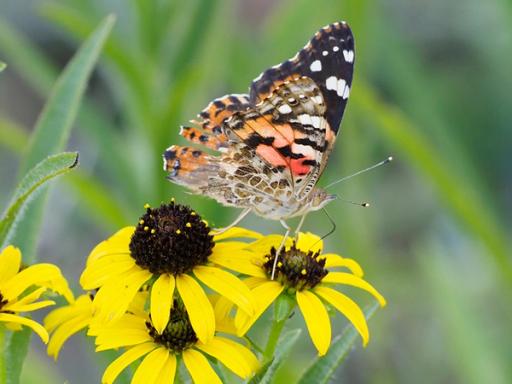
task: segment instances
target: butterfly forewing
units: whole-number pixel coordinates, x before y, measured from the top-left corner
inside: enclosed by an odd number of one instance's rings
[[[250,92],[250,99],[253,104],[265,99],[276,88],[282,83],[295,77],[307,76],[314,80],[320,89],[327,107],[326,118],[332,130],[337,134],[350,91],[352,80],[355,55],[353,35],[348,25],[344,22],[338,22],[329,25],[318,31],[302,50],[301,50],[292,58],[263,72],[260,76],[253,81]]]

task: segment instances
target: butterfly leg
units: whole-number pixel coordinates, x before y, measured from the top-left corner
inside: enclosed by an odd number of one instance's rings
[[[297,238],[304,223],[305,219],[307,215],[307,213],[301,217],[301,218],[298,225],[295,230],[295,237]]]
[[[213,235],[219,235],[225,232],[235,226],[241,221],[251,212],[251,208],[245,208],[241,213],[231,224],[226,227],[222,228],[214,228],[213,231]]]
[[[280,253],[284,247],[287,239],[291,230],[291,229],[284,220],[279,220],[282,225],[286,230],[285,234],[276,252],[276,254],[273,265],[271,277],[271,280],[274,280],[275,272],[277,265],[278,260]]]

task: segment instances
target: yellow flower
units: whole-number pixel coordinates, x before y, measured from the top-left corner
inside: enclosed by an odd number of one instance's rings
[[[150,316],[141,314],[125,313],[117,322],[96,327],[96,339],[97,351],[126,347],[126,351],[107,367],[102,378],[102,383],[111,384],[125,368],[138,359],[143,358],[135,372],[131,383],[158,384],[173,383],[178,362],[177,357],[181,357],[185,366],[195,383],[221,383],[220,379],[210,365],[205,354],[215,358],[241,378],[248,379],[258,368],[259,364],[255,355],[247,348],[228,338],[214,336],[207,342],[200,341],[192,326],[184,306],[179,300],[175,300],[168,322],[162,332],[158,331]]]
[[[52,356],[57,360],[60,351],[64,344],[70,337],[84,329],[88,328],[88,335],[92,336],[96,336],[96,329],[91,326],[94,314],[93,302],[94,296],[91,292],[80,296],[73,302],[65,306],[53,310],[44,318],[44,325],[50,336],[47,349],[48,355]],[[148,295],[147,289],[143,289],[136,294],[128,309],[129,313],[143,314]]]
[[[174,295],[178,295],[183,302],[190,317],[190,321],[198,339],[206,344],[213,339],[215,328],[214,311],[200,282],[225,297],[249,315],[255,314],[250,291],[247,286],[234,275],[217,266],[234,253],[242,255],[247,252],[242,249],[246,244],[242,242],[224,240],[237,237],[246,237],[259,238],[263,236],[251,231],[235,228],[217,236],[212,236],[206,222],[188,208],[172,202],[154,209],[146,205],[146,213],[140,218],[137,227],[127,227],[120,230],[107,240],[95,247],[89,256],[86,267],[79,282],[86,291],[100,288],[93,302],[95,317],[99,323],[114,321],[122,317],[139,288],[146,283],[151,284],[150,303],[153,324],[158,332],[163,332],[168,322]]]
[[[295,243],[289,239],[285,248],[278,257],[275,280],[270,279],[276,255],[276,248],[281,242],[283,236],[271,235],[256,241],[245,249],[253,251],[253,256],[232,264],[232,269],[252,276],[244,281],[253,293],[256,300],[256,312],[253,317],[238,310],[233,323],[239,336],[245,334],[252,325],[281,294],[286,294],[295,299],[304,318],[312,341],[321,356],[328,351],[331,339],[331,326],[328,313],[324,305],[324,301],[347,317],[362,337],[364,346],[369,342],[369,332],[364,313],[356,303],[346,295],[332,288],[338,286],[347,285],[362,289],[373,295],[383,307],[386,303],[384,297],[371,285],[362,278],[364,272],[356,261],[332,253],[321,254],[323,243],[319,237],[310,233],[300,233]],[[226,330],[230,329],[229,321],[226,320],[232,306],[221,298],[216,301],[215,313]],[[258,272],[248,273],[249,268],[258,266]],[[349,271],[337,271],[332,268],[343,268]]]
[[[27,326],[39,335],[44,342],[48,343],[48,334],[44,327],[35,321],[18,315],[21,313],[33,311],[56,304],[51,300],[36,301],[45,293],[51,291],[61,294],[70,302],[74,300],[73,295],[68,286],[58,267],[50,264],[37,264],[21,269],[21,253],[19,249],[9,245],[0,254],[0,322],[4,323],[10,330],[19,330],[22,325]]]
[[[88,327],[92,319],[93,313],[93,308],[92,303],[93,295],[85,294],[78,297],[74,303],[56,309],[50,312],[44,319],[44,326],[51,335],[47,350],[48,355],[52,356],[57,360],[59,352],[66,340],[74,334]]]

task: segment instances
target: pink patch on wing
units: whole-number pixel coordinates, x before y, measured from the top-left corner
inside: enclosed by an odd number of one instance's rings
[[[303,176],[309,173],[311,168],[311,166],[309,165],[305,165],[303,164],[304,158],[300,158],[302,159],[292,159],[290,162],[290,168],[294,176]]]
[[[288,164],[281,154],[279,154],[276,149],[271,146],[263,144],[259,144],[256,149],[257,156],[259,156],[270,164],[275,167],[278,166],[284,166],[288,167]]]

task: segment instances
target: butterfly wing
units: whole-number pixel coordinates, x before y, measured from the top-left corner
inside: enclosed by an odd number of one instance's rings
[[[336,134],[343,116],[352,83],[355,53],[354,52],[354,38],[348,25],[344,22],[336,22],[325,27],[318,31],[308,43],[292,58],[265,71],[252,82],[250,93],[250,100],[254,105],[265,99],[280,85],[286,81],[295,78],[305,76],[313,79],[320,89],[326,105],[326,117],[330,129]]]

